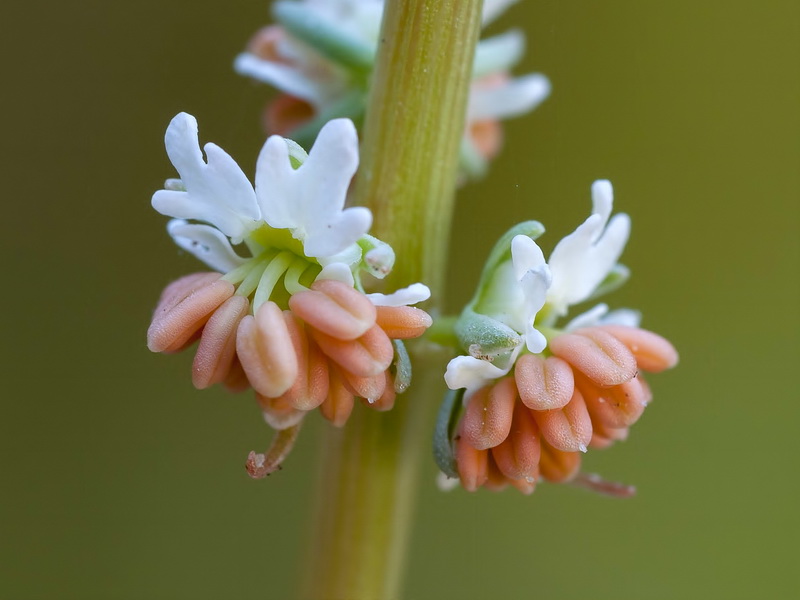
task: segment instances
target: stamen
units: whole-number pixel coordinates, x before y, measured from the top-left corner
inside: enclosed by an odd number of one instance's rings
[[[548,444],[544,439],[542,441],[540,464],[540,470],[542,477],[549,481],[558,483],[569,481],[576,476],[580,468],[581,460],[581,454],[578,452],[564,452],[554,448]]]
[[[605,480],[596,474],[579,473],[570,483],[574,486],[588,490],[597,493],[617,498],[628,498],[632,497],[636,494],[636,490],[635,486]]]
[[[298,436],[301,426],[301,422],[291,427],[278,431],[274,435],[269,448],[264,454],[257,454],[252,451],[250,452],[245,466],[249,476],[254,479],[261,479],[278,470],[281,469],[281,465],[291,451]]]
[[[219,280],[218,276],[211,278],[199,278],[190,280],[189,284],[167,289],[155,313],[147,334],[148,348],[154,352],[173,352],[181,349],[193,338],[219,306],[233,295],[234,289],[230,283]]]
[[[647,330],[619,325],[606,325],[599,328],[611,334],[623,343],[635,356],[639,369],[651,372],[660,372],[666,369],[674,367],[678,362],[679,358],[676,350],[670,342],[661,336]]]
[[[302,291],[308,291],[309,288],[299,283],[301,277],[309,268],[313,266],[309,261],[302,257],[296,256],[287,271],[284,277],[284,287],[291,296]]]
[[[281,310],[274,302],[267,302],[256,312],[255,316],[247,315],[240,321],[236,338],[237,355],[254,389],[262,395],[273,398],[280,396],[292,387],[298,373],[298,364],[288,329]]]
[[[279,253],[269,264],[264,271],[258,284],[253,303],[253,309],[254,313],[258,311],[259,307],[269,300],[272,294],[274,288],[280,278],[286,271],[294,260],[295,256],[291,251],[286,250]]]
[[[236,294],[245,297],[249,297],[257,287],[267,263],[276,255],[276,251],[269,251],[258,257],[253,261],[248,272],[237,289]]]
[[[564,408],[550,411],[532,411],[535,419],[545,440],[556,449],[567,452],[585,452],[587,447],[591,440],[593,431],[590,415],[583,397],[579,391],[575,389],[571,400]]]
[[[377,309],[377,316],[376,321],[391,339],[409,339],[421,336],[432,323],[432,318],[424,311],[415,307],[405,306],[396,307],[384,306],[379,306]]]
[[[197,389],[204,389],[214,384],[224,381],[229,373],[236,354],[236,332],[241,319],[246,315],[249,305],[246,298],[234,295],[223,303],[213,314],[204,327],[199,345],[193,362],[192,377],[193,383]]]
[[[515,368],[515,379],[521,400],[526,406],[537,411],[559,409],[567,405],[571,400],[574,389],[574,380],[572,370],[567,362],[557,357],[549,357],[545,359],[538,355],[526,354],[518,359]]]
[[[595,328],[581,329],[573,334],[565,334],[555,337],[549,344],[551,351],[557,356],[564,359],[576,369],[591,379],[599,386],[606,387],[617,385],[628,381],[636,375],[637,369],[636,360],[628,348],[620,341],[608,332]]]
[[[456,462],[460,479],[464,488],[468,491],[475,491],[487,481],[488,475],[489,450],[478,450],[473,447],[459,434],[456,438],[455,449]],[[463,433],[463,421],[460,429]]]
[[[463,419],[463,434],[464,440],[475,448],[483,450],[497,446],[506,439],[511,429],[514,406],[516,401],[517,393],[513,378],[507,376],[492,386],[487,386],[478,391],[469,399]]]
[[[283,396],[293,407],[305,411],[311,410],[320,405],[328,394],[328,361],[313,341],[308,336],[302,322],[289,310],[282,312],[290,335],[297,359],[298,367],[298,373],[292,386]]]
[[[290,309],[311,326],[327,335],[340,340],[354,340],[362,336],[376,323],[376,308],[366,296],[345,283],[332,280],[320,280],[313,283],[310,290],[294,294],[289,301]]]
[[[511,431],[506,439],[499,445],[492,449],[492,455],[500,471],[507,477],[513,480],[531,478],[537,476],[541,450],[539,431],[530,410],[519,402],[515,404]]]
[[[391,364],[394,357],[394,346],[381,328],[375,325],[359,338],[352,341],[344,341],[330,336],[312,327],[310,332],[324,353],[345,370],[355,375],[363,377],[369,377],[385,371]]]
[[[336,427],[342,427],[347,421],[351,413],[354,406],[354,394],[348,390],[342,375],[336,367],[332,366],[329,370],[329,394],[320,407],[321,414]]]

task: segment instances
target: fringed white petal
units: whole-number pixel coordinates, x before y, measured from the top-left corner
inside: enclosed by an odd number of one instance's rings
[[[260,212],[252,186],[247,178],[233,159],[218,146],[211,144],[205,145],[206,162],[199,146],[197,120],[186,113],[179,113],[171,122],[167,129],[165,143],[168,155],[179,174],[186,191],[160,190],[153,195],[152,204],[157,211],[171,217],[204,221],[213,225],[235,241],[240,240],[255,227],[260,218]]]
[[[273,227],[294,229],[293,235],[303,241],[306,256],[321,258],[342,252],[368,231],[372,221],[370,210],[360,207],[343,209],[349,184],[358,166],[358,137],[353,123],[347,119],[335,119],[322,128],[306,161],[297,169],[292,168],[288,156],[288,147],[282,138],[274,136],[268,139],[258,159],[256,181],[256,192],[264,219]]]
[[[371,293],[366,295],[375,306],[390,306],[392,307],[412,305],[427,300],[431,294],[430,289],[425,285],[418,282],[407,287],[398,290],[390,294],[386,295],[379,293]]]
[[[174,219],[168,223],[167,228],[169,234],[178,246],[190,253],[213,269],[225,273],[234,269],[246,260],[236,254],[227,237],[219,230],[211,226],[199,224],[192,224],[180,219]]]

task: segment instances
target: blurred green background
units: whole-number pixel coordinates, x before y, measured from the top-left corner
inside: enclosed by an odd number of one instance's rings
[[[800,4],[794,0],[677,2],[524,0],[491,28],[494,33],[517,25],[527,32],[530,52],[517,72],[540,71],[551,77],[555,93],[536,113],[508,123],[505,149],[486,180],[463,189],[455,222],[449,297],[453,309],[469,295],[483,257],[497,236],[517,220],[536,218],[548,225],[545,251],[589,213],[589,184],[600,176],[614,181],[617,208],[633,215],[633,235],[623,259],[633,270],[632,281],[608,300],[645,311],[644,325],[669,337],[682,352],[680,368],[650,379],[657,399],[627,443],[587,456],[587,468],[639,486],[634,500],[617,501],[565,487],[543,485],[533,496],[437,491],[432,461],[427,462],[412,545],[406,598],[788,598],[796,595],[798,362],[800,154]],[[262,139],[258,118],[268,90],[234,75],[230,62],[254,31],[269,19],[266,1],[146,0],[121,1],[3,3],[2,145],[4,293],[3,305],[0,533],[0,599],[287,598],[303,571],[300,556],[308,519],[321,421],[316,414],[282,473],[261,482],[250,481],[242,468],[248,450],[264,447],[269,434],[250,396],[193,390],[189,379],[190,355],[160,357],[145,350],[144,335],[153,305],[166,282],[199,266],[175,248],[148,199],[173,171],[163,150],[163,132],[171,116],[184,109],[200,120],[201,138],[226,147],[250,174]]]

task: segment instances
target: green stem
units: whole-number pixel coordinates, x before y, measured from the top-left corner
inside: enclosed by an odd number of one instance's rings
[[[357,203],[374,211],[374,234],[393,245],[398,260],[388,280],[390,289],[423,280],[432,289],[434,302],[441,304],[460,143],[465,125],[466,106],[475,47],[479,33],[482,0],[389,0],[386,6],[365,128],[356,192]],[[410,390],[398,398],[395,410],[380,414],[358,406],[343,431],[329,429],[325,435],[317,515],[302,598],[351,600],[400,598],[400,587],[414,509],[421,456],[429,454],[434,414],[445,389],[442,378],[444,362],[442,354],[421,344],[416,348],[414,380]]]

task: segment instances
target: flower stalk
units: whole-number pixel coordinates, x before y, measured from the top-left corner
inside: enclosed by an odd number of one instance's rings
[[[386,6],[362,145],[362,160],[356,183],[356,204],[372,209],[375,235],[389,242],[401,258],[387,280],[402,285],[422,280],[430,284],[435,302],[442,303],[446,260],[460,146],[463,135],[475,48],[480,30],[482,0],[389,0]],[[444,389],[441,379],[443,358],[434,351],[418,346],[414,352],[414,384],[390,414],[356,411],[344,431],[328,428],[325,434],[317,514],[310,547],[310,563],[304,574],[303,598],[399,598],[405,553],[410,534],[420,459],[428,447],[432,418]]]

